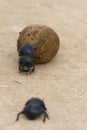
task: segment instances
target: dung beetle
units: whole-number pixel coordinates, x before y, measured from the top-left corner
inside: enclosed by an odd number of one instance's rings
[[[19,113],[17,115],[16,121],[20,120],[19,119],[19,117],[21,114],[25,114],[30,120],[33,120],[37,118],[41,115],[43,114],[44,117],[43,120],[44,123],[47,117],[49,120],[49,117],[46,111],[48,109],[46,109],[44,101],[38,98],[31,98],[31,99],[27,101],[23,110]]]
[[[25,44],[21,46],[18,52],[19,56],[19,72],[29,72],[30,73],[34,71],[35,67],[34,54],[34,48],[29,44]]]

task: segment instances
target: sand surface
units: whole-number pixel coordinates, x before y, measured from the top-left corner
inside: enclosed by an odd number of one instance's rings
[[[0,0],[0,130],[60,130],[87,130],[87,0],[38,0]],[[32,75],[24,75],[18,73],[18,57],[16,45],[17,45],[18,32],[26,26],[31,24],[42,24],[47,25],[53,28],[58,34],[60,38],[61,43],[59,52],[53,60],[47,64],[37,65],[35,71]],[[49,116],[50,120],[47,119],[45,125],[42,121],[42,117],[34,121],[30,121],[22,114],[18,122],[14,123],[17,113],[21,111],[24,106],[25,102],[32,97],[39,97],[45,101]]]

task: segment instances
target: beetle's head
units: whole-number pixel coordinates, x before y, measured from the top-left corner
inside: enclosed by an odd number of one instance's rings
[[[34,57],[21,56],[19,59],[19,72],[29,72],[30,73],[34,71]]]

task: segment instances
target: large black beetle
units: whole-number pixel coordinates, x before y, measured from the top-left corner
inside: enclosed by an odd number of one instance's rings
[[[22,45],[19,50],[18,52],[19,56],[19,72],[29,72],[30,73],[34,71],[35,67],[34,53],[34,49],[31,45],[27,44],[23,45]]]
[[[31,98],[31,99],[27,101],[23,110],[19,113],[18,113],[16,121],[20,120],[19,119],[19,117],[21,114],[25,114],[29,119],[33,120],[37,118],[38,117],[43,114],[44,118],[43,117],[43,122],[45,122],[45,119],[48,118],[49,120],[49,117],[46,111],[48,109],[46,109],[44,101],[38,98]]]

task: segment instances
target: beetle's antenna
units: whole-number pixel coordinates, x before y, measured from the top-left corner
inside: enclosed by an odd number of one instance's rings
[[[21,112],[17,114],[17,117],[15,121],[18,121],[19,120],[19,116],[25,111],[21,111]]]

